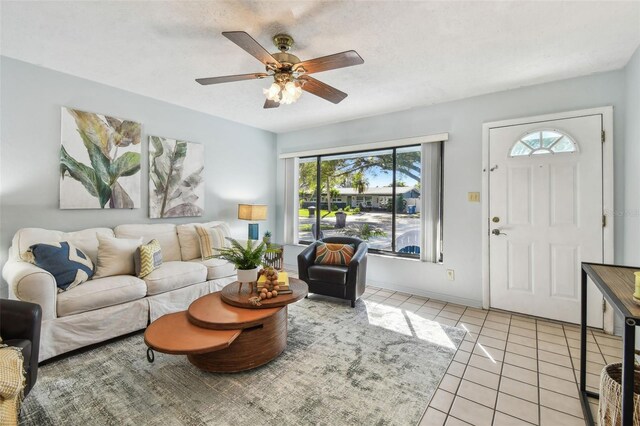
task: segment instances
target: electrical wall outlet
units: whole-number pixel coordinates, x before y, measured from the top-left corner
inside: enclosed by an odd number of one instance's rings
[[[468,201],[471,202],[480,202],[480,193],[478,192],[468,192]]]
[[[455,279],[455,274],[453,269],[447,269],[446,272],[447,272],[447,276],[449,280],[454,281]]]

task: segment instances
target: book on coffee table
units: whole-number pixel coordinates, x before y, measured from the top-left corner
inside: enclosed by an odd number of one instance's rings
[[[292,292],[289,286],[289,282],[288,273],[281,270],[278,274],[278,285],[280,289],[278,291],[279,294],[291,294]],[[257,285],[257,290],[259,291],[263,288],[266,281],[266,275],[261,275],[258,280]]]

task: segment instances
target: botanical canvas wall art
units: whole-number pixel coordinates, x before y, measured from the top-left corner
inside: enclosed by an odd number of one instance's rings
[[[77,209],[120,208],[125,209],[140,208],[140,156],[141,124],[133,121],[62,107],[61,136],[62,144],[60,152],[60,209]]]
[[[200,144],[155,136],[149,136],[149,209],[151,218],[183,217],[190,216],[202,216],[204,209],[204,146]]]

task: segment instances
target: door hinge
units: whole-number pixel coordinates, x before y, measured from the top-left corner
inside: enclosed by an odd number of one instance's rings
[[[606,306],[607,304],[605,299],[602,299],[602,311],[605,312],[606,312]]]
[[[601,142],[604,143],[605,141],[606,136],[605,131],[606,130],[602,130],[601,133]]]
[[[606,215],[602,215],[602,226],[603,228],[606,227]]]

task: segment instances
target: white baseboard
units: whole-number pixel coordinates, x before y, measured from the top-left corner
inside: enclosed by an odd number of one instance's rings
[[[376,287],[391,291],[395,291],[435,299],[440,301],[447,302],[478,308],[482,308],[482,301],[454,296],[446,294],[424,290],[416,289],[412,287],[407,287],[374,280],[368,279],[366,284]],[[297,271],[297,265],[284,264],[284,269],[292,271]]]
[[[373,286],[392,291],[395,291],[420,296],[427,297],[431,299],[435,299],[440,301],[453,303],[476,308],[482,308],[482,302],[477,300],[459,297],[441,293],[417,289],[410,287],[401,286],[373,280],[367,280],[367,284]]]

